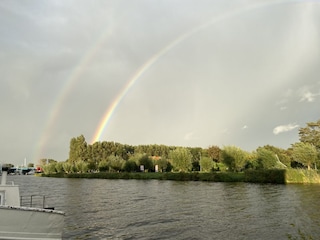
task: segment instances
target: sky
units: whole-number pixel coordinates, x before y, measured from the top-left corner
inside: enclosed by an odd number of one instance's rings
[[[19,165],[25,163],[37,163],[42,157],[63,161],[68,159],[70,139],[83,134],[89,144],[99,141],[113,141],[129,145],[158,144],[207,148],[213,145],[221,147],[231,145],[250,151],[267,144],[286,149],[299,140],[298,130],[306,124],[320,119],[320,1],[294,0],[146,0],[46,0],[30,0],[26,1],[2,0],[0,4],[0,112],[1,116],[0,129],[1,162]]]

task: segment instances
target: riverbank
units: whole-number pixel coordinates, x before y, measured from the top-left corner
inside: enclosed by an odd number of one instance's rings
[[[159,180],[191,181],[199,181],[222,182],[239,182],[262,183],[284,184],[293,183],[320,183],[320,176],[318,172],[319,171],[302,169],[274,169],[270,170],[252,170],[241,172],[213,172],[209,173],[193,172],[186,173],[182,172],[157,172],[159,173],[151,172],[134,172],[130,173],[126,172],[109,172],[87,173],[71,173],[67,174],[63,173],[49,174],[42,174],[39,176],[46,177],[71,178],[83,178],[106,179],[135,179],[150,180],[154,179]]]
[[[213,172],[209,173],[193,172],[188,173],[178,172],[166,172],[162,173],[148,172],[134,172],[130,173],[126,172],[109,172],[87,173],[71,173],[67,174],[63,173],[57,174],[42,174],[39,176],[47,177],[70,178],[84,178],[107,179],[136,179],[149,180],[153,179],[162,180],[189,181],[199,181],[222,182],[239,182],[283,184],[290,183],[320,183],[320,177],[317,171],[312,170],[292,169],[282,170],[284,169],[274,169],[272,170],[253,170],[241,172]]]

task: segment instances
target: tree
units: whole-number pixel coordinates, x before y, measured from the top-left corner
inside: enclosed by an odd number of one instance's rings
[[[75,164],[75,165],[77,172],[84,173],[88,171],[88,164],[86,162],[82,161],[77,161]]]
[[[172,162],[173,167],[176,171],[185,172],[190,171],[192,168],[192,155],[188,149],[186,148],[179,147],[174,150],[171,151],[169,155]]]
[[[52,159],[40,159],[39,161],[41,166],[45,165],[50,163],[57,162],[56,160]]]
[[[285,165],[286,167],[290,167],[291,165],[291,158],[290,151],[270,145],[266,145],[262,147],[262,148],[266,149],[274,153],[277,159],[278,165]],[[258,149],[261,148],[260,146]]]
[[[107,161],[108,160],[103,160],[99,162],[98,167],[99,171],[105,171],[109,170],[109,165]]]
[[[248,153],[242,150],[238,147],[232,146],[225,146],[222,150],[221,154],[222,160],[228,167],[230,171],[238,171],[238,172],[243,170],[245,166]]]
[[[309,143],[316,147],[317,150],[320,151],[320,120],[316,121],[318,122],[309,122],[305,128],[300,128],[299,131],[300,141],[305,143]]]
[[[209,172],[213,169],[214,165],[214,163],[212,159],[208,157],[202,157],[200,160],[200,168],[202,172]]]
[[[127,160],[124,165],[124,171],[129,172],[134,172],[138,171],[138,167],[135,161],[131,160]]]
[[[64,171],[63,164],[65,163],[61,162],[57,162],[55,166],[56,172],[58,173],[62,173]]]
[[[202,154],[202,148],[198,147],[193,147],[195,148],[188,147],[187,149],[189,150],[192,156],[192,160],[191,158],[192,164],[192,171],[200,171],[200,164],[199,162],[201,158]]]
[[[28,167],[27,165],[28,168],[33,168],[34,166],[34,164],[32,163],[28,163]]]
[[[220,155],[221,149],[217,146],[210,146],[208,149],[208,154],[211,159],[216,162],[220,162]]]
[[[43,166],[43,171],[45,174],[56,173],[56,164],[57,164],[56,162],[52,162],[52,163],[47,164]]]
[[[153,168],[153,163],[151,159],[145,154],[144,154],[140,157],[139,161],[139,165],[143,165],[145,170],[151,171]]]
[[[259,147],[257,150],[257,154],[258,158],[257,159],[258,165],[257,167],[261,169],[271,169],[276,167],[277,165],[278,159],[275,153],[263,147]]]
[[[124,166],[125,162],[122,158],[123,157],[111,155],[107,157],[107,161],[109,168],[109,170],[112,170],[118,172],[122,170]]]
[[[87,144],[83,135],[80,135],[80,136],[76,138],[72,138],[70,142],[69,159],[70,162],[83,161],[87,161],[88,157]]]
[[[303,142],[299,142],[292,145],[293,148],[292,153],[292,155],[294,160],[302,164],[308,168],[308,170],[310,170],[312,165],[316,163],[318,156],[317,150],[315,146],[307,142],[308,143]]]
[[[64,162],[63,165],[63,170],[65,173],[69,173],[73,172],[73,165],[72,164],[68,162]]]
[[[155,164],[158,165],[160,173],[161,172],[168,171],[168,166],[170,166],[170,164],[166,158],[164,157],[162,157],[158,160],[157,160]],[[169,172],[171,170],[170,168]]]

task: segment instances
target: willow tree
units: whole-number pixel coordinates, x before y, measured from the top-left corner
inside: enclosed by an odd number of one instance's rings
[[[171,159],[174,170],[181,172],[186,172],[191,171],[192,167],[192,155],[189,149],[181,147],[180,147],[173,150],[171,151],[169,155],[170,159]]]
[[[226,146],[222,149],[221,154],[222,160],[224,164],[228,166],[229,170],[232,171],[238,172],[243,170],[247,161],[249,153],[243,150],[238,147],[234,146]]]
[[[214,163],[212,159],[208,157],[202,157],[200,160],[200,170],[203,172],[209,172],[213,169],[214,165]]]
[[[277,155],[275,153],[268,149],[263,147],[259,147],[257,150],[257,157],[258,168],[265,169],[269,169],[276,168],[278,161]]]
[[[293,149],[292,151],[292,155],[295,161],[300,163],[307,167],[310,171],[312,165],[315,165],[317,161],[318,157],[318,155],[316,147],[309,143],[299,142],[292,145]]]

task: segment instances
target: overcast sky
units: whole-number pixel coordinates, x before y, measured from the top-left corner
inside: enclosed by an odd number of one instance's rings
[[[0,5],[0,103],[1,123],[0,128],[1,162],[23,164],[24,160],[35,163],[41,158],[51,158],[63,162],[68,158],[70,138],[83,134],[88,143],[92,143],[103,118],[113,104],[117,104],[100,136],[99,141],[114,141],[129,145],[152,144],[199,147],[234,145],[249,151],[268,144],[286,149],[299,140],[298,130],[308,122],[320,120],[320,1],[226,0],[93,0],[29,1],[1,0]]]

